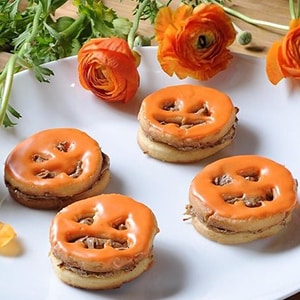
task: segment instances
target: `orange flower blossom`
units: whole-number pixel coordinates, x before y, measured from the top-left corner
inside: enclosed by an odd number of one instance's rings
[[[158,60],[163,70],[171,76],[175,73],[180,80],[189,77],[200,80],[207,80],[226,68],[232,56],[228,48],[235,41],[236,33],[231,20],[220,6],[212,3],[202,3],[194,8],[188,5],[181,5],[173,12],[170,7],[164,7],[159,10],[155,22],[155,35],[158,42]]]
[[[266,70],[268,78],[272,84],[276,85],[278,83],[284,78],[289,78],[300,79],[300,18],[290,20],[289,29],[285,36],[278,41],[274,42],[268,52],[266,62]]]
[[[138,59],[131,50],[128,44],[124,39],[116,37],[112,37],[110,38],[94,38],[86,42],[78,52],[78,71],[80,83],[85,89],[89,90],[95,95],[101,99],[108,102],[121,102],[125,103],[132,99],[136,93],[139,86],[140,80],[139,74],[137,68],[139,62]]]

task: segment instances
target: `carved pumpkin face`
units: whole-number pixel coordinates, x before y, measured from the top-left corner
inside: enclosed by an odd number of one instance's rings
[[[103,159],[100,147],[96,141],[80,130],[68,128],[60,128],[56,129],[51,129],[39,132],[20,143],[13,150],[8,157],[6,162],[5,171],[18,182],[17,186],[25,193],[34,194],[41,195],[54,193],[61,196],[80,193],[92,185],[98,178],[101,170]]]
[[[196,139],[198,139],[213,135],[220,136],[224,135],[223,131],[227,132],[235,120],[235,108],[232,103],[230,98],[225,94],[217,90],[205,87],[192,85],[179,85],[164,88],[147,96],[143,101],[142,107],[145,120],[149,120],[149,125],[152,129],[162,132],[166,135],[170,135],[174,139],[185,139],[186,144],[190,139],[192,143]],[[143,130],[148,131],[145,127],[142,122]],[[140,119],[143,117],[140,112]]]
[[[290,172],[283,166],[269,159],[263,157],[252,155],[242,155],[225,158],[217,161],[204,168],[193,180],[191,186],[191,190],[213,211],[217,211],[220,216],[240,219],[265,217],[269,214],[283,213],[291,208],[296,202],[297,195],[296,190],[296,183]]]
[[[97,196],[73,203],[59,212],[53,220],[50,233],[52,248],[54,255],[71,264],[73,259],[82,261],[83,267],[86,271],[88,265],[97,266],[103,271],[103,269],[110,270],[113,268],[120,268],[132,264],[134,260],[138,261],[148,256],[152,248],[153,239],[158,230],[155,217],[151,210],[146,206],[126,196],[117,194],[101,194],[103,195]]]

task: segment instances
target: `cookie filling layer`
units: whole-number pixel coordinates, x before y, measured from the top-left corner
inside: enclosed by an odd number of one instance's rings
[[[113,277],[117,274],[121,272],[130,272],[136,268],[136,266],[132,265],[134,266],[127,267],[123,269],[115,271],[99,272],[94,272],[88,271],[68,265],[63,262],[61,262],[57,267],[61,268],[59,269],[64,269],[70,271],[79,275],[79,276],[86,277],[92,276],[93,277],[102,278],[106,278]]]
[[[260,229],[252,231],[251,230],[245,231],[235,231],[220,227],[209,224],[203,220],[203,218],[197,215],[193,209],[189,204],[186,208],[185,216],[186,215],[190,216],[185,219],[186,220],[191,219],[195,219],[201,223],[209,229],[217,233],[219,233],[231,235],[239,233],[248,233],[255,234],[263,232],[277,226],[283,227],[287,225],[289,222],[290,214],[288,213],[285,214],[283,219],[281,221],[274,224],[270,226],[260,228]]]
[[[195,151],[204,149],[208,148],[212,148],[222,144],[228,141],[233,140],[236,134],[237,122],[237,118],[235,122],[233,125],[225,135],[215,142],[211,143],[204,143],[206,144],[201,143],[195,144],[195,146],[194,147],[190,146],[186,147],[180,147],[182,146],[175,147],[174,145],[166,144],[167,146],[172,147],[180,151]],[[149,135],[147,135],[144,131],[145,136],[150,140],[157,143],[163,144],[165,144],[160,141],[157,141],[154,139]]]
[[[57,262],[57,267],[61,269],[62,270],[67,270],[76,274],[83,277],[107,278],[114,277],[121,274],[125,272],[126,273],[131,272],[143,261],[140,261],[129,266],[127,266],[117,270],[107,271],[102,272],[88,271],[79,268],[74,266],[69,265],[60,260],[54,256],[54,258]],[[153,259],[153,253],[151,252],[147,258],[144,259],[149,259],[151,262]]]
[[[7,182],[5,182],[6,185],[10,193],[14,195],[16,197],[22,199],[26,201],[43,200],[49,200],[65,202],[73,198],[80,197],[81,193],[85,193],[89,190],[93,189],[93,188],[102,178],[105,172],[109,170],[110,162],[109,156],[104,153],[102,153],[103,159],[102,167],[96,182],[95,182],[91,185],[89,189],[85,190],[80,193],[74,195],[59,197],[61,196],[49,195],[51,194],[39,195],[27,194],[12,186]]]

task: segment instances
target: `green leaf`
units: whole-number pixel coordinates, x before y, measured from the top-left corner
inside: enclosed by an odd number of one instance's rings
[[[52,28],[54,28],[57,32],[61,32],[65,30],[71,26],[74,23],[75,19],[67,16],[63,16],[63,17],[58,18],[56,22],[53,24]]]
[[[127,26],[130,26],[130,22],[125,19],[120,18],[125,26],[122,30],[120,23],[115,21],[119,18],[114,10],[106,6],[102,1],[86,0],[75,0],[74,3],[78,8],[78,13],[87,17],[89,21],[89,26],[90,32],[88,36],[85,30],[84,32],[87,40],[94,37],[105,37],[118,36],[119,33],[125,39],[129,31]],[[127,24],[125,25],[125,21]]]
[[[20,113],[14,109],[11,105],[8,105],[7,112],[5,115],[5,117],[3,123],[4,127],[12,127],[16,125],[17,123],[14,122],[10,119],[9,114],[13,116],[14,118],[19,119],[22,117]]]
[[[49,7],[49,14],[54,14],[56,10],[66,3],[69,0],[54,0],[50,1],[51,3],[51,5]]]
[[[34,74],[38,81],[40,82],[44,82],[48,83],[50,82],[49,77],[53,75],[54,75],[53,71],[48,68],[40,66],[38,66],[34,65],[33,68]]]
[[[58,39],[60,38],[60,36],[56,29],[52,27],[45,22],[44,25],[45,27],[53,38]],[[41,42],[44,39],[40,39]]]
[[[117,18],[112,21],[113,26],[115,29],[115,35],[120,37],[125,38],[127,37],[130,30],[132,26],[132,22],[129,19],[125,18]]]
[[[18,119],[22,117],[20,113],[14,109],[11,105],[8,105],[8,112],[13,116],[16,118],[18,118]]]

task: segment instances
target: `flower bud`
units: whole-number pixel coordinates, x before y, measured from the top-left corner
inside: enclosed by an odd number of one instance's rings
[[[150,46],[151,44],[151,39],[148,37],[142,35],[138,35],[138,37],[137,35],[134,41],[134,46],[137,47],[146,46]]]
[[[239,44],[245,46],[243,45],[248,45],[252,40],[252,36],[251,32],[247,31],[243,31],[239,32],[237,36],[237,40]]]

